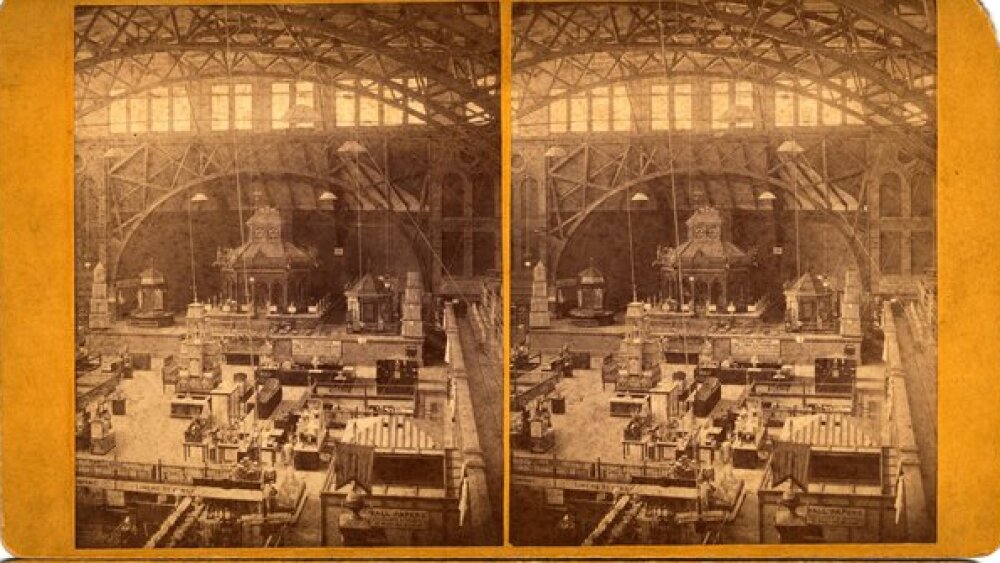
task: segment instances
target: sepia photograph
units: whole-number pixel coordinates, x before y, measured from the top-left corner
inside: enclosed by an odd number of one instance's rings
[[[921,543],[937,536],[936,31],[935,1],[771,0],[663,0],[656,2],[517,2],[513,5],[510,296],[510,542],[516,546],[578,546],[715,544]]]
[[[353,4],[132,6],[77,6],[74,20],[75,294],[75,535],[77,548],[199,548],[500,545],[503,526],[503,310],[501,284],[500,91],[500,15],[495,2]]]

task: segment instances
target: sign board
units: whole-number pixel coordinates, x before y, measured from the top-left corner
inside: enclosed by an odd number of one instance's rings
[[[126,492],[147,493],[160,495],[193,496],[252,502],[259,502],[262,497],[261,490],[239,489],[224,489],[216,487],[211,487],[175,484],[150,482],[103,479],[99,478],[76,477],[76,487],[81,488],[103,489]]]
[[[862,527],[866,526],[865,511],[861,508],[856,508],[833,506],[824,506],[810,505],[806,507],[806,519],[809,524],[825,526],[854,527]]]
[[[554,505],[564,505],[564,493],[563,489],[557,488],[546,488],[545,491],[546,500],[547,504]]]
[[[126,503],[125,502],[125,495],[124,491],[112,490],[106,490],[106,501],[109,506],[120,507],[124,507]]]
[[[780,339],[774,338],[732,338],[731,343],[731,353],[732,357],[742,359],[749,359],[755,357],[763,361],[776,360],[780,358],[780,354],[781,348]]]
[[[725,520],[727,516],[727,512],[720,510],[710,510],[712,511],[695,512],[695,511],[677,513],[675,516],[675,522],[680,523],[709,522],[721,522]]]
[[[379,528],[421,530],[425,530],[429,528],[429,515],[426,511],[370,507],[362,510],[362,514],[366,516],[372,527]]]
[[[555,478],[513,474],[510,478],[510,485],[544,489],[555,488],[566,490],[587,491],[600,494],[605,493],[612,495],[629,494],[636,494],[666,498],[693,500],[697,497],[697,490],[691,487],[663,486],[650,484],[622,483]]]
[[[339,340],[323,339],[292,339],[292,355],[295,357],[302,357],[308,359],[315,357],[322,359],[328,359],[339,360],[342,355],[342,344]]]
[[[779,246],[774,246],[772,249],[772,254],[775,255],[782,255],[783,253],[783,247]]]
[[[344,256],[344,248],[342,247],[335,247],[334,250],[334,256]]]

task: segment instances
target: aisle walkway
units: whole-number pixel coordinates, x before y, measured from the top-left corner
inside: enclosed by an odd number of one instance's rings
[[[896,313],[895,317],[901,357],[913,427],[917,444],[925,495],[927,513],[931,522],[935,522],[936,514],[937,433],[937,364],[936,351],[917,339],[908,315]]]
[[[503,373],[499,364],[479,348],[475,333],[468,318],[460,318],[458,322],[464,360],[469,382],[469,388],[473,404],[480,446],[482,448],[494,524],[493,530],[502,530],[503,506],[503,413]]]

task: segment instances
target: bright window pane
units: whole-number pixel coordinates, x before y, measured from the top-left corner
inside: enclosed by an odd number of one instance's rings
[[[729,122],[727,115],[730,100],[729,93],[729,83],[725,82],[711,82],[710,102],[711,106],[712,126],[715,129],[721,129],[728,128]]]
[[[820,109],[819,96],[819,89],[817,85],[801,81],[799,82],[800,90],[797,97],[797,125],[802,126],[815,126],[819,124],[819,113]]]
[[[591,129],[594,131],[608,131],[610,122],[610,113],[609,88],[605,87],[592,90],[591,95]]]
[[[585,94],[575,94],[570,101],[570,119],[569,117],[570,130],[574,132],[582,132],[587,130],[588,114],[588,102]]]
[[[314,85],[310,82],[297,82],[295,86],[295,105],[310,108],[314,108]],[[311,120],[301,120],[296,123],[296,128],[311,128],[315,127],[315,122]]]
[[[170,102],[168,88],[155,88],[150,91],[150,125],[152,131],[163,132],[170,130]]]
[[[306,106],[311,108],[314,107],[314,85],[310,82],[296,82],[296,105]]]
[[[859,115],[863,115],[863,111],[861,103],[856,100],[847,100],[846,106],[852,113],[845,113],[845,123],[853,125],[859,125],[863,123],[862,118],[856,116],[855,114]]]
[[[234,84],[235,102],[235,128],[241,130],[248,130],[252,129],[253,116],[252,111],[252,90],[250,84]]]
[[[843,112],[839,106],[840,101],[842,98],[841,93],[830,88],[822,88],[823,96],[822,97],[824,102],[821,109],[821,117],[823,125],[841,125],[843,122]],[[840,85],[842,81],[834,78],[833,83]]]
[[[143,96],[129,98],[128,103],[129,107],[130,132],[143,132],[147,130],[148,116],[148,99],[144,94]]]
[[[375,126],[379,125],[379,116],[380,104],[376,99],[366,96],[361,96],[359,99],[360,104],[359,108],[360,112],[359,117],[359,124],[363,126]]]
[[[212,130],[225,130],[229,128],[229,87],[226,85],[216,85],[212,87],[211,110],[212,121],[211,126]]]
[[[407,102],[407,106],[414,112],[420,115],[424,115],[426,112],[424,104],[420,101],[413,99],[412,94]],[[418,93],[422,91],[419,86],[419,81],[416,79],[408,79],[407,82],[408,88],[410,92]],[[412,114],[407,114],[406,119],[407,123],[412,124],[424,124],[425,120]]]
[[[612,128],[616,131],[627,131],[631,129],[631,105],[627,89],[625,85],[617,85],[612,87],[611,91],[613,119],[612,122]]]
[[[353,91],[338,89],[335,96],[335,118],[338,126],[354,126],[356,123],[355,111],[356,107],[356,97]]]
[[[692,128],[692,86],[689,84],[677,84],[673,86],[674,96],[673,101],[674,127],[679,130],[688,130]]]
[[[290,106],[290,85],[287,83],[280,82],[272,84],[271,110],[272,124],[272,129],[287,129],[289,125],[285,118]]]
[[[383,108],[385,125],[390,125],[394,126],[403,124],[404,115],[402,110],[394,105],[384,104]]]
[[[798,102],[798,125],[803,126],[816,126],[818,123],[818,117],[819,105],[817,100],[811,97],[800,96]]]
[[[775,91],[775,126],[795,126],[795,97],[789,83],[780,83]]]
[[[735,119],[735,126],[745,128],[753,127],[754,123],[753,112],[754,107],[753,92],[753,87],[751,82],[737,82],[735,85],[735,106],[751,110],[749,114]]]
[[[911,102],[907,102],[903,104],[904,113],[907,117],[907,122],[913,124],[921,125],[926,123],[926,113],[915,104]]]
[[[191,111],[190,104],[185,87],[178,87],[173,89],[172,94],[172,129],[175,131],[190,131]]]

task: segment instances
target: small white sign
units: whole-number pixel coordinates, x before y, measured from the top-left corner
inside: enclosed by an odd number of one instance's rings
[[[864,509],[834,506],[825,506],[807,505],[806,519],[809,524],[828,526],[851,527],[862,527],[866,525]]]
[[[363,510],[362,514],[366,516],[372,527],[378,528],[424,530],[429,528],[429,514],[425,511],[371,507]]]

